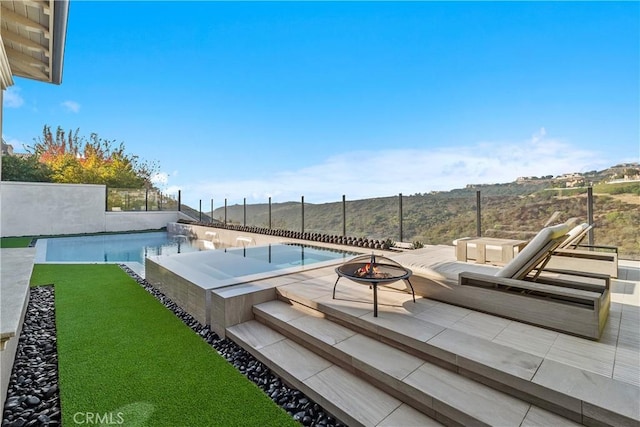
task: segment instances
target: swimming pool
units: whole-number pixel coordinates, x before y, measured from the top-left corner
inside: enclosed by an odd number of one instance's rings
[[[203,324],[212,325],[228,325],[227,321],[239,322],[251,318],[251,305],[274,299],[276,294],[274,288],[288,281],[288,277],[312,277],[316,274],[334,274],[332,268],[361,253],[338,248],[310,245],[298,242],[282,242],[256,246],[242,247],[187,253],[174,256],[150,256],[145,260],[146,279],[157,289]],[[215,330],[224,337],[224,328]]]
[[[199,249],[185,236],[170,234],[166,232],[146,232],[143,233],[109,234],[39,239],[36,244],[36,263],[45,263],[49,262],[70,263],[76,262],[85,263],[121,263],[132,262],[143,264],[146,257],[153,255],[166,255],[198,251]]]
[[[341,262],[355,255],[361,255],[355,252],[296,243],[278,243],[261,246],[241,247],[181,254],[177,256],[149,256],[148,260],[205,289],[210,289],[222,287],[257,277],[262,277],[285,274],[292,272],[304,270],[308,266],[316,267]]]
[[[322,263],[329,261],[343,260],[358,254],[354,252],[295,243],[279,243],[260,246],[240,247],[183,254],[178,257],[151,257],[152,260],[160,260],[161,263],[180,264],[203,273],[210,279],[219,280],[241,277]]]

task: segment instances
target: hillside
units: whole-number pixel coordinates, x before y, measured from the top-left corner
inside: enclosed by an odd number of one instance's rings
[[[403,212],[403,241],[427,244],[450,244],[456,238],[476,235],[476,190],[481,193],[481,227],[483,235],[496,237],[529,238],[553,217],[553,224],[574,217],[587,221],[587,187],[567,187],[566,183],[584,180],[593,185],[594,201],[595,243],[617,246],[622,257],[640,260],[640,236],[638,230],[640,222],[640,182],[628,180],[620,183],[609,183],[616,179],[623,179],[623,172],[640,171],[640,167],[635,164],[617,166],[601,171],[595,171],[584,174],[571,174],[562,177],[524,178],[512,183],[485,185],[469,185],[465,188],[444,192],[403,196],[402,204]],[[346,235],[396,241],[400,240],[399,205],[398,196],[346,201]],[[304,204],[304,231],[335,235],[343,235],[342,201],[323,204]],[[301,204],[297,202],[272,204],[272,228],[295,230],[301,230],[302,224]],[[268,204],[247,205],[246,225],[268,227]],[[235,205],[227,207],[227,221],[241,225],[244,220],[243,205]],[[213,218],[224,220],[224,207],[214,210]]]

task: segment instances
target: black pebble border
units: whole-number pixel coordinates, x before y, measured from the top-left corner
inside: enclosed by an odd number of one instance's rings
[[[135,280],[141,286],[149,292],[211,346],[230,363],[261,389],[275,402],[297,421],[306,426],[344,427],[345,425],[328,414],[316,403],[307,397],[300,391],[288,386],[266,366],[241,347],[229,339],[221,339],[217,334],[201,324],[188,313],[126,266],[121,264],[120,267]]]
[[[24,322],[19,339],[15,360],[9,382],[3,414],[2,427],[61,426],[61,414],[58,383],[58,361],[56,339],[54,292],[54,286],[41,286],[30,288],[30,295]]]

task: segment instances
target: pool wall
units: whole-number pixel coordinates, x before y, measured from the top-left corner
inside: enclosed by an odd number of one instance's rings
[[[208,325],[216,333],[221,337],[225,337],[225,331],[227,327],[253,319],[252,307],[256,304],[276,299],[276,292],[275,287],[285,283],[290,279],[278,275],[272,276],[274,272],[262,274],[264,279],[271,279],[267,281],[255,278],[259,275],[246,276],[232,285],[214,289],[210,289],[185,278],[179,271],[175,271],[160,264],[152,259],[147,258],[145,262],[146,280],[204,325]]]
[[[276,299],[276,287],[298,280],[307,271],[325,267],[330,263],[340,264],[342,260],[319,263],[305,267],[266,273],[259,275],[246,276],[227,286],[214,289],[206,283],[210,281],[203,277],[199,278],[193,271],[180,271],[189,267],[176,265],[177,257],[168,257],[164,260],[160,257],[150,257],[145,260],[146,280],[190,314],[201,323],[207,325],[221,337],[225,337],[227,327],[253,319],[252,307],[257,304]],[[259,246],[268,244],[287,243],[310,244],[308,240],[295,239],[186,224],[170,223],[167,227],[167,231],[203,240],[206,232],[217,232],[216,237],[222,247],[234,247],[246,244]],[[313,242],[313,245],[342,250],[357,250],[339,245]],[[171,266],[161,264],[170,262]]]
[[[207,324],[207,290],[197,285],[155,262],[149,259],[145,259],[145,272],[146,280],[154,286],[173,301],[180,307],[188,312],[198,320],[201,324]]]

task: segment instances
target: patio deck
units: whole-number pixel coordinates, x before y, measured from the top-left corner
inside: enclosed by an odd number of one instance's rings
[[[293,385],[350,425],[531,425],[640,425],[640,262],[620,261],[620,277],[612,281],[612,303],[608,321],[601,339],[594,341],[423,298],[413,303],[410,294],[388,287],[379,287],[379,317],[373,317],[372,295],[368,287],[345,280],[340,282],[335,300],[330,296],[337,276],[331,267],[274,279],[268,284],[276,287],[277,300],[254,305],[253,312],[255,319],[226,328],[226,335],[240,344]]]
[[[29,283],[34,264],[35,248],[17,248],[7,249],[0,249],[0,402],[4,403],[21,331],[28,303]]]
[[[238,320],[224,332],[285,379],[349,425],[409,426],[414,425],[640,425],[640,262],[620,260],[619,278],[612,281],[612,299],[609,319],[601,339],[592,341],[424,298],[412,303],[411,295],[391,287],[381,287],[379,294],[379,317],[374,318],[371,291],[365,286],[341,279],[335,301],[331,296],[336,277],[333,266],[264,279],[225,288],[220,297],[239,298],[245,305],[253,303],[252,320]],[[3,278],[18,265],[3,255]],[[249,295],[256,290],[262,290],[262,296],[256,301]]]

